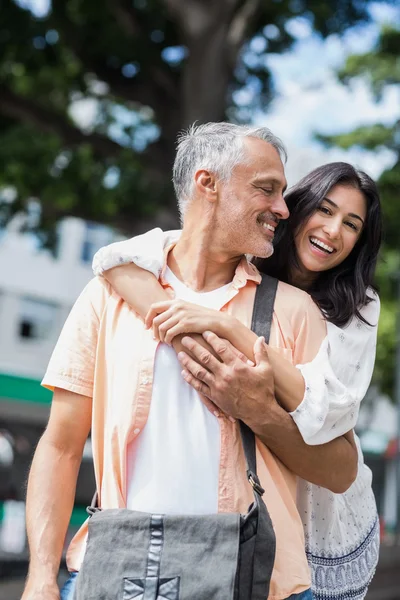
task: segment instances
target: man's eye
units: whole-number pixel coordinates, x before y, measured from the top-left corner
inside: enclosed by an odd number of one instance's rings
[[[267,194],[271,194],[273,193],[273,189],[271,188],[260,188]]]

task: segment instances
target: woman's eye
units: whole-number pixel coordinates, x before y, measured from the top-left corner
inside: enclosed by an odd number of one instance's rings
[[[326,214],[330,215],[331,213],[330,209],[324,206],[320,206],[318,210],[324,213],[325,214]]]
[[[350,222],[346,222],[346,226],[347,225],[355,231],[358,231],[358,229],[356,225],[354,223]]]

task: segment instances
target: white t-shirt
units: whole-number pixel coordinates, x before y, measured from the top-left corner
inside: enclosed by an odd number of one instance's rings
[[[210,514],[218,512],[218,487],[220,452],[220,430],[218,418],[207,409],[199,395],[182,377],[180,364],[173,348],[165,344],[159,344],[156,352],[152,396],[148,420],[142,432],[128,447],[127,466],[127,508],[140,511],[165,514]],[[176,298],[218,310],[226,303],[229,284],[210,292],[198,293],[187,287],[167,268],[164,276],[175,292]]]

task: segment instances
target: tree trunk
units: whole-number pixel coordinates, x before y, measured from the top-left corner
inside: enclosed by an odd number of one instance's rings
[[[225,110],[228,91],[228,85],[232,75],[232,67],[229,63],[227,48],[228,25],[223,23],[219,24],[210,23],[210,27],[188,42],[188,50],[189,54],[183,71],[182,86],[182,127],[186,127],[195,121],[201,122],[218,121],[223,120],[225,116]]]

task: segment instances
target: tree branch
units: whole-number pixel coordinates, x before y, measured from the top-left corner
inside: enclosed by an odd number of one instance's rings
[[[129,37],[136,37],[141,36],[141,29],[135,14],[134,11],[127,6],[120,0],[108,0],[108,6],[111,12],[114,16],[117,23],[122,31]]]
[[[159,59],[151,68],[150,72],[146,74],[145,82],[140,79],[140,75],[132,79],[126,79],[119,70],[107,66],[104,61],[93,58],[87,48],[86,43],[77,36],[76,28],[67,14],[65,1],[53,0],[53,16],[56,27],[60,32],[66,44],[81,62],[85,70],[92,72],[109,86],[111,92],[114,96],[151,107],[157,113],[168,101],[173,108],[178,106],[178,92],[177,85],[168,66]],[[138,21],[134,12],[127,7],[119,0],[109,0],[109,7],[128,43],[133,39],[136,43],[139,39],[142,46],[150,44],[149,40],[143,33],[141,25]]]
[[[101,158],[116,157],[120,153],[122,149],[120,145],[106,137],[96,133],[86,134],[69,122],[61,115],[30,100],[17,95],[5,86],[0,84],[0,112],[7,116],[35,126],[40,130],[47,133],[58,134],[66,145],[74,147],[83,144],[91,144],[94,154]]]
[[[261,0],[246,0],[242,6],[237,11],[232,20],[227,38],[228,51],[232,66],[236,64],[237,56],[240,49],[253,22],[254,22],[261,7]]]
[[[214,0],[164,0],[167,8],[172,17],[178,22],[187,38],[194,40],[204,36],[206,32],[215,28],[219,28],[229,21],[233,12],[238,0],[220,0],[217,2]]]

